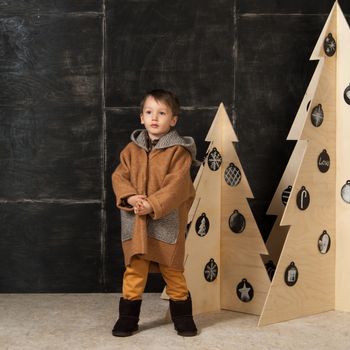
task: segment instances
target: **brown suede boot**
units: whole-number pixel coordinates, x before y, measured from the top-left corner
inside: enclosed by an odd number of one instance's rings
[[[131,336],[135,332],[138,330],[138,324],[141,304],[142,300],[138,300],[132,301],[125,299],[121,297],[119,305],[119,318],[115,324],[112,333],[114,336],[123,337]]]
[[[173,323],[178,335],[188,337],[197,335],[197,329],[193,319],[192,310],[192,305],[191,296],[189,295],[186,301],[175,301],[170,299],[170,312]]]

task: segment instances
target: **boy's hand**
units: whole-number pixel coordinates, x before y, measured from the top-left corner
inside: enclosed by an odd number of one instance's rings
[[[141,215],[145,215],[149,214],[153,212],[153,209],[147,200],[148,199],[142,199],[138,201],[134,207],[134,213],[141,216]]]
[[[133,207],[135,208],[136,204],[140,201],[141,201],[147,197],[144,195],[134,195],[127,198],[127,203]]]

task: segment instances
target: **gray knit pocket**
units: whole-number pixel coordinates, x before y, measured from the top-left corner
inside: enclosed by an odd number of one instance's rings
[[[133,211],[128,211],[122,210],[120,211],[121,215],[121,240],[124,241],[131,239],[132,239],[133,229],[135,217],[135,215]]]
[[[175,210],[160,219],[154,220],[150,217],[148,217],[147,226],[148,235],[153,238],[169,244],[175,244],[177,241],[179,230],[179,216],[178,209]]]

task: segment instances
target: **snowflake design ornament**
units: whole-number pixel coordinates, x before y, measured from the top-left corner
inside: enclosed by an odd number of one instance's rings
[[[217,278],[218,272],[218,266],[212,257],[209,262],[206,265],[204,271],[204,276],[207,282],[212,282]]]
[[[208,156],[208,164],[209,168],[213,171],[217,171],[220,167],[222,162],[222,157],[221,155],[215,147],[214,147]]]
[[[311,121],[313,125],[313,126],[318,127],[323,123],[324,117],[324,112],[321,104],[318,104],[317,106],[313,108],[311,116]]]

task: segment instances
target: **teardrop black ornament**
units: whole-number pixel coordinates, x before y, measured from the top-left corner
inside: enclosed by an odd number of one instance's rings
[[[254,290],[251,284],[245,278],[237,285],[236,290],[237,297],[243,302],[249,302],[253,299],[254,295]]]
[[[269,260],[266,264],[265,262],[265,267],[267,271],[269,277],[271,281],[272,281],[276,268],[276,267],[272,260]]]
[[[326,54],[326,55],[330,57],[334,55],[336,51],[336,42],[332,35],[332,33],[329,33],[325,39],[324,42],[324,50]]]
[[[195,229],[198,236],[202,237],[206,235],[208,233],[210,225],[209,220],[204,212],[198,218],[195,225]]]
[[[212,282],[217,278],[218,272],[218,266],[212,257],[209,262],[205,265],[204,272],[204,276],[207,282]]]
[[[310,195],[306,188],[303,186],[302,186],[297,195],[297,205],[300,210],[306,210],[308,207],[310,203]]]
[[[207,160],[209,168],[213,171],[217,171],[220,167],[222,162],[222,157],[218,150],[214,147],[211,151],[208,156],[208,160]]]
[[[233,163],[229,163],[231,164],[226,168],[224,175],[224,178],[227,184],[231,186],[236,186],[240,183],[241,179],[241,173],[238,167],[236,167]]]
[[[347,180],[345,184],[343,186],[341,190],[341,196],[343,200],[347,203],[350,203],[350,180]]]
[[[290,264],[285,271],[284,280],[285,278],[285,283],[289,286],[293,286],[297,283],[298,277],[298,270],[294,262],[291,262]]]
[[[321,103],[320,105],[319,103],[317,106],[313,108],[311,115],[311,120],[312,124],[316,127],[319,127],[322,123],[324,118],[324,114]]]
[[[344,99],[346,103],[350,105],[350,83],[349,85],[344,91]]]
[[[281,197],[283,205],[287,206],[286,205],[290,196],[291,190],[292,190],[292,186],[290,185],[282,192],[282,196]]]
[[[246,225],[246,221],[244,216],[237,210],[234,210],[234,211],[229,218],[229,226],[233,233],[242,233],[244,230]]]
[[[311,100],[309,100],[306,107],[306,111],[308,111],[311,103]]]
[[[325,173],[329,170],[330,166],[330,159],[329,155],[325,149],[324,149],[320,154],[318,158],[317,164],[320,171],[320,172]]]
[[[331,243],[331,239],[326,230],[325,229],[319,238],[318,243],[318,248],[321,254],[325,254],[329,251]]]

